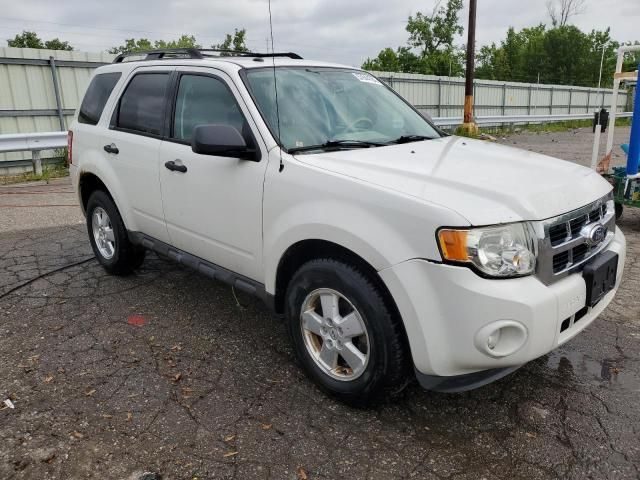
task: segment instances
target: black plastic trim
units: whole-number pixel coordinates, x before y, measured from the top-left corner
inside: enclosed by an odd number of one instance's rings
[[[111,63],[121,63],[128,57],[145,55],[145,58],[136,61],[145,61],[167,59],[171,60],[187,58],[192,59],[200,59],[212,57],[223,57],[219,56],[208,55],[207,52],[221,53],[225,53],[229,56],[265,58],[268,57],[284,57],[294,59],[302,59],[301,56],[293,52],[258,53],[225,49],[180,48],[170,48],[166,49],[160,49],[120,53]]]
[[[274,296],[266,292],[264,284],[232,271],[196,256],[156,239],[141,232],[133,231],[128,231],[128,238],[133,244],[138,245],[162,255],[199,272],[210,278],[221,281],[228,284],[237,289],[255,296],[262,300],[270,309],[275,310],[275,300]]]
[[[437,376],[425,374],[420,372],[416,369],[415,374],[419,384],[423,389],[444,393],[458,393],[476,389],[500,379],[512,373],[524,365],[518,365],[516,366],[485,370],[468,374],[453,376]]]

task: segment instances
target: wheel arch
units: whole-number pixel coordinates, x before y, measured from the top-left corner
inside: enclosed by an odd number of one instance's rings
[[[297,242],[288,247],[279,260],[276,272],[274,299],[275,312],[282,313],[284,309],[284,296],[290,280],[297,270],[308,261],[320,258],[331,258],[345,262],[359,269],[366,274],[383,295],[385,302],[392,312],[399,316],[399,311],[389,290],[375,268],[365,259],[353,251],[339,244],[323,239],[305,239]]]
[[[96,174],[89,172],[83,172],[80,176],[78,185],[79,185],[78,189],[82,209],[86,216],[86,208],[90,197],[93,192],[97,190],[103,190],[113,201],[113,197],[105,183]]]
[[[284,313],[285,294],[289,282],[297,270],[308,261],[321,258],[330,258],[341,261],[350,265],[361,271],[374,285],[379,291],[388,310],[398,321],[401,329],[400,340],[409,358],[412,358],[412,350],[405,324],[399,309],[384,281],[375,268],[365,259],[353,251],[341,245],[327,240],[317,239],[305,239],[297,242],[290,246],[281,257],[277,268],[275,284],[275,294],[273,298],[273,306],[278,313]]]
[[[80,173],[77,181],[78,189],[78,198],[80,202],[83,213],[86,217],[86,211],[87,203],[92,193],[97,190],[102,190],[109,196],[116,206],[122,218],[125,225],[129,229],[136,227],[131,224],[131,219],[129,213],[121,202],[122,191],[118,188],[117,182],[113,184],[109,182],[106,175],[95,172],[91,170],[85,170]]]

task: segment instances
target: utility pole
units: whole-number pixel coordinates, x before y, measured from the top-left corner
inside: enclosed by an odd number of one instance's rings
[[[476,19],[476,8],[477,0],[469,0],[469,11],[468,34],[466,62],[466,75],[465,90],[464,113],[462,129],[468,134],[473,135],[477,135],[478,131],[478,127],[474,120],[473,111],[474,102],[473,91],[474,76],[475,56],[475,41]]]
[[[598,83],[598,87],[597,91],[599,92],[600,91],[602,75],[603,67],[603,63],[606,45],[610,42],[604,42],[602,46],[602,50],[600,66]],[[604,94],[602,100],[601,108],[603,107],[604,99]]]

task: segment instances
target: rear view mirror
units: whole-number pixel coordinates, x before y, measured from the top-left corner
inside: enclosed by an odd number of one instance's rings
[[[199,154],[237,158],[257,161],[256,150],[248,146],[243,137],[237,129],[228,125],[217,125],[199,125],[194,128],[191,143],[192,151]]]

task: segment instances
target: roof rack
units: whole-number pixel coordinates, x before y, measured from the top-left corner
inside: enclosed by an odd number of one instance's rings
[[[255,52],[215,49],[183,48],[173,48],[171,49],[163,49],[133,52],[121,53],[114,59],[112,63],[123,63],[127,57],[144,57],[134,61],[145,61],[150,60],[183,58],[196,59],[202,59],[208,57],[220,57],[225,56],[248,57],[260,58],[271,57],[282,57],[294,59],[302,59],[301,55],[291,52],[259,53]],[[213,53],[218,55],[211,55]]]

